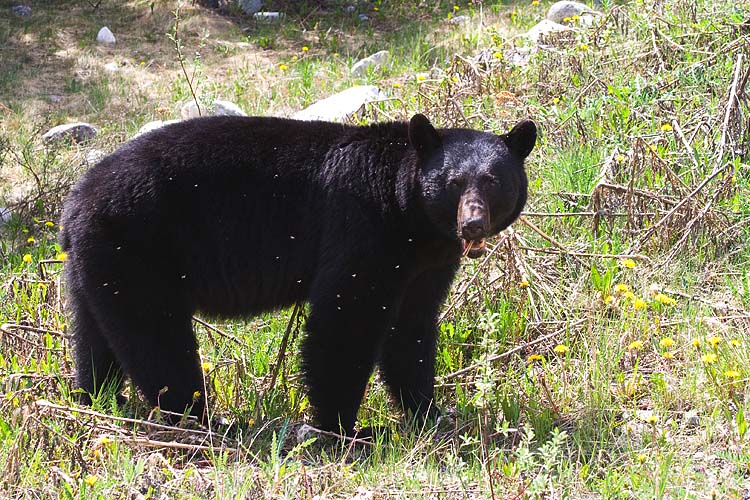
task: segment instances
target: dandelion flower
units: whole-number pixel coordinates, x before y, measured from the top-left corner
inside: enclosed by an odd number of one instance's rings
[[[667,348],[671,347],[675,345],[675,341],[670,337],[666,337],[661,339],[659,343],[661,347]]]
[[[657,293],[655,297],[654,296],[654,300],[662,304],[670,306],[673,306],[677,304],[677,301],[671,297],[670,297],[665,294],[661,293]]]
[[[46,223],[45,221],[45,226],[49,228],[51,228],[55,226],[55,223],[51,221],[47,221]]]
[[[528,281],[524,279],[519,284],[520,287],[523,288],[528,288],[530,285]]]
[[[640,340],[635,340],[628,345],[628,350],[640,350],[643,346],[643,342]]]
[[[569,18],[573,21],[577,21],[581,19],[580,18],[578,15],[574,15]]]
[[[619,163],[623,163],[626,159],[625,155],[621,154],[618,154],[616,158],[616,161]]]
[[[614,297],[611,295],[606,295],[603,299],[604,304],[607,305],[611,304],[614,300]]]
[[[667,351],[662,354],[662,355],[664,358],[669,360],[674,359],[675,356],[673,351]]]
[[[708,339],[708,341],[714,349],[722,342],[722,338],[718,336],[713,336]]]
[[[707,354],[706,354],[701,358],[704,363],[709,365],[714,364],[718,360],[718,356],[714,353],[709,353]]]
[[[427,76],[419,74],[421,75],[417,75],[416,79],[419,81],[425,81]]]
[[[67,260],[68,254],[65,252],[60,252],[56,254],[55,257],[56,260],[65,261]]]
[[[647,308],[647,304],[644,300],[640,299],[636,299],[635,301],[634,299],[633,305],[634,309],[638,310],[642,310]]]
[[[646,462],[647,458],[647,457],[645,454],[641,453],[639,454],[638,454],[636,458],[639,463],[642,464]]]
[[[402,85],[400,82],[394,82],[392,86],[395,88],[399,88],[403,86]]]
[[[623,295],[624,298],[631,301],[635,301],[636,299],[636,297],[634,293],[630,291],[626,291]]]
[[[201,392],[199,391],[195,391],[193,394],[193,400],[198,400],[201,396]]]
[[[741,343],[740,342],[738,339],[733,339],[729,340],[730,345],[736,347],[740,346]]]
[[[24,263],[30,263],[32,262],[32,258],[31,254],[25,254],[22,259]]]
[[[279,68],[281,71],[285,71],[289,68],[288,67],[286,64],[281,64],[280,63]]]
[[[35,238],[32,236],[31,236],[26,239],[27,243],[31,244],[35,243]]]
[[[739,378],[740,374],[741,373],[737,370],[727,370],[724,372],[724,376],[727,378]]]
[[[89,486],[92,487],[98,482],[98,478],[96,475],[90,474],[92,475],[88,475],[85,479],[85,483]]]
[[[212,370],[213,370],[214,366],[212,363],[208,362],[204,362],[200,364],[203,371],[204,372],[208,372]]]
[[[625,293],[629,291],[629,287],[625,284],[621,283],[617,283],[619,284],[615,285],[614,290],[617,293]]]
[[[582,44],[578,46],[580,51],[585,51],[589,49],[589,45],[585,44]]]
[[[454,5],[453,8],[454,12],[461,10],[459,9],[461,8],[457,5]]]
[[[665,123],[661,125],[661,131],[666,132],[672,131],[673,129],[672,125],[668,123]]]
[[[651,425],[655,425],[658,421],[659,420],[658,416],[651,414],[647,416],[644,419],[645,422]]]
[[[554,104],[558,104],[560,101],[561,100],[557,97],[555,97],[552,99],[552,103]]]
[[[539,0],[534,0],[530,3],[534,6],[539,5]]]
[[[496,59],[503,59],[503,53],[499,51],[497,51],[493,53],[493,57]]]
[[[541,355],[537,354],[533,354],[528,357],[528,361],[530,362],[543,361],[544,358]]]
[[[700,339],[696,338],[691,341],[692,346],[698,348],[701,346],[701,342]]]
[[[304,52],[308,52],[309,51],[309,47],[307,46],[303,46],[301,50]]]
[[[559,344],[554,347],[554,352],[555,352],[559,354],[563,354],[568,353],[569,349],[566,345],[562,344]]]
[[[636,267],[636,263],[633,259],[627,258],[621,260],[621,264],[626,268],[628,269],[632,269]]]

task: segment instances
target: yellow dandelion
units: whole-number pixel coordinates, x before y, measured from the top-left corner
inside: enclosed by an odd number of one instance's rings
[[[528,288],[530,285],[528,281],[524,279],[519,284],[520,287],[523,288]]]
[[[627,349],[630,350],[637,350],[635,351],[642,349],[643,345],[644,345],[642,341],[640,340],[635,340],[629,344]]]
[[[45,221],[45,226],[49,228],[53,228],[55,225],[55,223],[51,221],[47,221],[46,223]]]
[[[701,359],[702,359],[703,363],[710,365],[716,363],[718,359],[718,356],[714,353],[709,353],[704,355]]]
[[[671,297],[670,297],[665,294],[661,293],[657,293],[654,298],[654,300],[662,304],[666,305],[673,306],[677,304],[677,301]]]
[[[308,52],[309,51],[309,47],[307,46],[303,46],[301,50],[304,52]]]
[[[622,163],[626,160],[626,156],[622,154],[618,154],[616,158],[616,160],[618,163]]]
[[[574,15],[569,18],[573,21],[577,21],[581,19],[580,18],[578,15]]]
[[[642,464],[646,462],[647,458],[647,457],[645,454],[641,453],[639,454],[638,454],[636,458],[639,463]]]
[[[731,346],[736,347],[740,346],[741,343],[740,342],[738,339],[730,339],[729,342]]]
[[[419,81],[425,81],[427,76],[419,74],[421,75],[417,75],[416,79]]]
[[[643,300],[639,298],[639,299],[634,300],[633,305],[634,309],[638,310],[642,310],[647,308],[647,303]]]
[[[651,425],[655,425],[659,420],[658,416],[651,414],[647,415],[644,419],[645,422]]]
[[[534,0],[530,3],[534,6],[539,5],[539,0]]]
[[[559,344],[554,347],[554,352],[555,352],[559,354],[563,354],[568,353],[569,349],[566,345],[562,344]]]
[[[453,8],[454,11],[459,11],[460,9],[461,8],[457,5],[454,5]]]
[[[110,438],[109,437],[105,435],[97,439],[95,443],[95,446],[101,446],[109,444],[112,442]]]
[[[27,243],[31,244],[35,243],[35,238],[32,236],[31,236],[26,239]]]
[[[666,337],[661,339],[659,343],[660,345],[661,346],[665,348],[669,348],[675,345],[675,341],[670,337]]]
[[[84,480],[87,485],[91,487],[93,487],[98,481],[98,477],[95,475],[91,474],[87,476],[86,476],[85,480]]]
[[[740,377],[740,372],[737,370],[727,370],[723,373],[726,378],[730,378],[735,379]]]
[[[636,299],[636,297],[634,293],[630,291],[626,291],[623,295],[624,298],[631,301],[635,301]]]
[[[672,131],[673,129],[672,125],[668,123],[665,123],[661,125],[661,131],[666,132]]]
[[[722,338],[718,336],[713,336],[708,339],[708,341],[711,345],[711,347],[715,349],[722,341]]]
[[[667,351],[662,354],[662,355],[664,358],[669,360],[674,359],[675,355],[673,351]]]
[[[603,299],[604,304],[607,305],[611,304],[614,300],[614,297],[611,295],[606,295]]]
[[[58,260],[62,261],[66,261],[68,257],[68,254],[65,252],[60,252],[55,255],[55,259]]]
[[[299,59],[297,55],[293,55],[292,58],[293,61],[297,61]]]
[[[279,68],[281,71],[285,71],[289,68],[288,67],[286,64],[281,64],[280,63]]]
[[[567,23],[571,21],[573,19],[570,17],[565,17],[563,20],[564,23]]]
[[[537,354],[533,354],[528,357],[528,361],[530,362],[543,361],[544,358],[541,355]]]
[[[145,64],[145,61],[140,61],[140,63],[139,63],[141,66],[145,66],[146,62]]]
[[[503,53],[499,51],[497,51],[493,53],[493,57],[496,59],[503,59]]]
[[[619,284],[615,285],[614,290],[617,293],[624,293],[629,292],[629,287],[625,284],[621,283],[617,283]]]
[[[30,263],[32,262],[32,258],[31,254],[24,254],[22,259],[24,263]]]
[[[379,11],[379,7],[375,6],[374,5],[373,9],[376,13],[377,12]]]
[[[700,339],[696,338],[691,341],[692,346],[698,348],[701,346],[701,342]]]
[[[22,231],[22,233],[27,234],[29,232],[28,228],[24,228],[20,231]]]
[[[621,260],[621,264],[626,268],[628,269],[632,269],[636,267],[636,263],[633,259],[627,258]]]
[[[203,362],[202,364],[201,362],[201,367],[204,372],[209,372],[209,371],[213,370],[214,366],[212,363],[208,362]]]
[[[400,82],[394,82],[392,86],[395,88],[399,88],[403,86],[402,85]]]
[[[201,392],[199,391],[195,391],[193,394],[193,400],[198,400],[201,396]]]
[[[585,44],[582,44],[578,46],[580,51],[585,51],[589,49],[589,45]]]
[[[102,455],[100,451],[101,450],[95,449],[90,452],[90,453],[93,458],[101,458]]]
[[[457,83],[459,82],[459,78],[457,76],[453,76],[452,75],[451,80],[453,83]]]

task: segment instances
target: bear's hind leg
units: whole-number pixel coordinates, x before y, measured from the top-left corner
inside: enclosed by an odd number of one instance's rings
[[[69,282],[68,307],[72,313],[72,324],[74,356],[76,364],[75,375],[75,388],[84,391],[80,396],[82,404],[90,404],[92,397],[97,398],[104,390],[113,389],[118,396],[122,387],[123,378],[122,371],[100,327],[92,313],[85,297],[77,287],[71,278]]]

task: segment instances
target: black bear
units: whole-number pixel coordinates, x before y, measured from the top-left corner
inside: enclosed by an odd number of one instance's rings
[[[523,120],[503,136],[463,129],[437,129],[419,113],[407,123],[384,123],[361,127],[273,118],[217,117],[195,119],[167,126],[132,140],[89,170],[72,190],[63,207],[61,243],[66,253],[67,304],[72,312],[77,387],[91,394],[127,375],[150,403],[168,410],[204,415],[203,398],[194,399],[194,392],[204,390],[192,317],[196,311],[220,317],[248,316],[306,301],[311,305],[301,352],[303,372],[317,423],[323,429],[351,434],[366,385],[376,363],[396,401],[419,417],[432,412],[437,316],[464,254],[474,259],[484,253],[484,239],[501,231],[518,217],[528,197],[524,160],[536,143],[536,126]]]

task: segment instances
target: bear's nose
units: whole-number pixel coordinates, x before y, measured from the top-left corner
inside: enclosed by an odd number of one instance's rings
[[[484,221],[482,217],[476,217],[464,222],[461,229],[462,237],[467,240],[473,241],[481,239],[485,236],[485,232]]]

